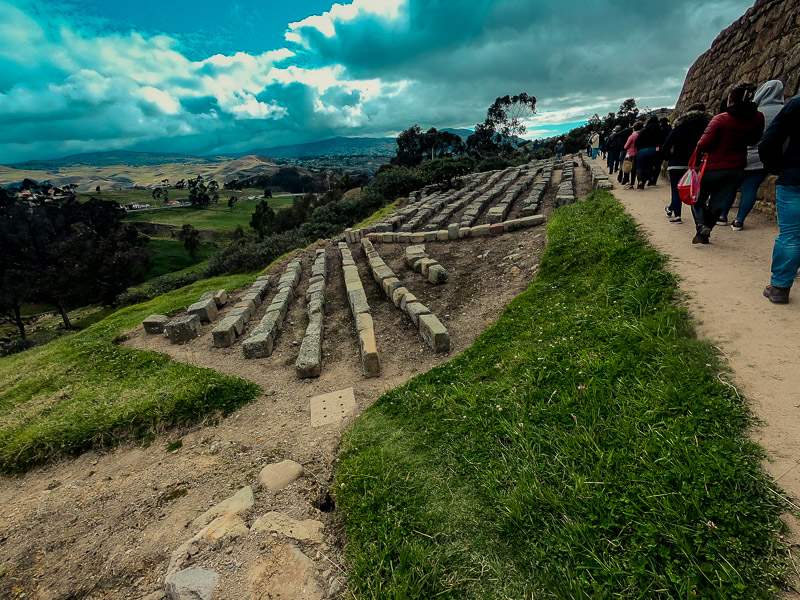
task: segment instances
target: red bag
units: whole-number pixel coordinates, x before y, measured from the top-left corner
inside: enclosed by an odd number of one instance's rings
[[[681,178],[677,186],[679,197],[684,204],[691,205],[695,204],[699,193],[700,183],[706,167],[706,158],[704,157],[702,161],[702,166],[699,175],[695,168],[696,160],[696,149],[690,159],[687,172]]]

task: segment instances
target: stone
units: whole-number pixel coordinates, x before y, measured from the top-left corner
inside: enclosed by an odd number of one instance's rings
[[[251,336],[242,343],[242,347],[243,353],[246,359],[264,358],[271,356],[274,344],[274,332],[270,331],[261,331],[257,332],[253,332]]]
[[[424,237],[424,241],[426,242],[430,242],[437,241],[437,231],[427,231],[423,233]]]
[[[459,239],[467,238],[471,236],[471,227],[459,227],[458,234]]]
[[[224,515],[240,515],[250,510],[254,503],[254,496],[251,486],[246,486],[232,496],[214,506],[193,520],[194,527],[201,527],[206,525],[218,517]]]
[[[544,222],[544,215],[534,215],[532,216],[523,217],[519,219],[523,227],[529,227],[538,225]]]
[[[436,233],[436,237],[437,241],[446,241],[449,239],[449,235],[447,230],[438,230]]]
[[[407,313],[407,305],[414,302],[418,301],[417,297],[411,292],[407,292],[401,300],[400,309],[405,313]]]
[[[166,577],[165,582],[165,591],[169,600],[210,600],[215,587],[219,578],[219,573],[214,571],[201,568],[189,568],[172,574]]]
[[[321,373],[322,352],[321,347],[321,336],[318,334],[306,334],[303,339],[295,365],[297,377],[302,378],[320,377]]]
[[[426,241],[424,233],[418,233],[420,232],[416,233],[411,233],[410,238],[411,243],[418,243]]]
[[[422,304],[418,302],[413,302],[406,305],[406,313],[411,319],[415,326],[419,327],[419,316],[430,313],[429,309]]]
[[[450,337],[447,330],[435,315],[429,314],[423,314],[419,316],[419,330],[422,337],[435,352],[440,353],[445,353],[450,351]]]
[[[345,419],[356,410],[356,403],[353,388],[348,388],[313,397],[310,401],[311,417],[311,427],[319,427],[338,423]]]
[[[143,326],[146,333],[151,334],[160,334],[164,332],[166,324],[170,321],[168,316],[159,314],[154,314],[147,317],[143,322]]]
[[[381,286],[384,279],[395,277],[394,272],[387,266],[377,267],[373,272],[373,277],[376,282]]]
[[[201,539],[213,547],[218,547],[224,543],[239,538],[245,537],[249,534],[249,529],[242,518],[238,515],[234,513],[229,513],[218,517],[211,522],[205,529]]]
[[[217,347],[228,347],[232,345],[236,339],[237,334],[236,329],[236,325],[237,317],[226,316],[212,331],[213,344]]]
[[[499,222],[491,225],[490,228],[490,235],[495,236],[503,235],[505,232],[505,227],[503,222]]]
[[[256,292],[249,292],[243,296],[241,300],[243,302],[252,302],[257,310],[261,306],[262,300],[260,293]]]
[[[369,313],[369,307],[365,292],[360,286],[359,289],[348,292],[348,297],[351,308],[351,313],[355,316],[362,313]]]
[[[419,272],[421,272],[423,276],[427,277],[430,266],[439,263],[433,259],[428,258],[426,259],[422,259],[418,264],[419,268]]]
[[[255,303],[251,300],[246,301],[242,300],[234,305],[234,310],[245,309],[247,310],[246,315],[246,321],[249,321],[255,315],[256,309]]]
[[[324,293],[325,289],[325,281],[318,281],[308,287],[306,294],[306,301],[308,302],[313,294],[319,292]]]
[[[320,543],[324,540],[322,533],[324,526],[322,522],[311,519],[297,520],[285,514],[276,511],[272,511],[265,514],[255,521],[250,531],[254,533],[276,533],[300,541],[315,543]]]
[[[380,374],[380,363],[378,355],[374,332],[374,328],[370,327],[359,331],[359,341],[362,364],[362,370],[365,377],[378,377]]]
[[[218,308],[223,306],[227,304],[228,295],[225,289],[221,289],[213,292],[213,298]]]
[[[187,315],[171,319],[165,326],[165,331],[167,335],[172,343],[179,343],[188,341],[194,339],[200,335],[200,319],[195,315]]]
[[[393,303],[395,307],[400,308],[402,300],[405,295],[409,293],[406,287],[400,286],[395,289],[392,294],[391,298]]]
[[[388,299],[392,299],[394,291],[398,288],[402,287],[402,283],[395,277],[391,277],[383,280],[381,284],[384,292]]]
[[[482,237],[491,235],[490,225],[486,224],[487,225],[482,225],[476,226],[471,228],[471,232],[470,233],[471,237]]]
[[[433,284],[436,285],[444,283],[447,279],[447,273],[445,269],[439,263],[431,265],[428,270],[428,281]]]
[[[205,300],[201,300],[190,305],[187,310],[188,314],[193,315],[197,315],[201,322],[210,322],[217,318],[218,311],[217,306],[213,298],[208,298]]]
[[[447,232],[448,230],[448,240],[454,240],[459,239],[459,223],[453,223],[448,225]]]
[[[278,463],[275,463],[265,466],[258,475],[258,479],[261,485],[266,488],[269,492],[274,493],[283,489],[293,482],[303,476],[304,472],[303,466],[293,460],[285,460]]]
[[[267,556],[260,559],[249,571],[246,578],[249,584],[249,593],[244,597],[256,600],[323,600],[325,596],[324,589],[315,576],[315,563],[292,544],[286,544],[277,547]]]

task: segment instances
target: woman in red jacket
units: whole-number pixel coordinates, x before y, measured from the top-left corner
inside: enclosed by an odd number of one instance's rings
[[[728,199],[734,196],[740,184],[747,161],[747,147],[757,144],[764,131],[764,117],[752,100],[757,86],[747,82],[740,82],[730,92],[727,99],[727,109],[713,118],[700,139],[696,148],[698,163],[702,154],[706,154],[706,164],[697,201],[692,207],[697,232],[691,243],[708,244],[710,234]]]

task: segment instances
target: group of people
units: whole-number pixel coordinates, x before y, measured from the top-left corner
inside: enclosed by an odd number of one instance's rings
[[[655,185],[663,162],[667,160],[667,170],[671,187],[671,202],[664,210],[671,223],[682,223],[682,205],[677,185],[691,167],[701,174],[698,196],[691,209],[696,232],[692,244],[707,244],[716,224],[726,224],[737,193],[741,190],[739,207],[731,225],[733,231],[743,231],[745,221],[756,202],[758,189],[769,173],[778,174],[776,194],[779,231],[773,250],[771,280],[763,294],[773,303],[786,303],[800,264],[800,94],[784,105],[784,86],[780,80],[771,80],[758,87],[748,82],[739,82],[722,101],[719,112],[712,119],[703,104],[694,104],[670,126],[653,116],[644,123],[638,121],[628,130],[617,127],[607,140],[607,161],[609,174],[619,170],[618,180],[629,189]]]

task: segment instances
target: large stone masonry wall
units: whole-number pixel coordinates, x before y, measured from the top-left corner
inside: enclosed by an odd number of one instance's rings
[[[742,80],[747,80],[759,85],[771,79],[780,79],[785,84],[785,96],[789,98],[800,93],[800,0],[757,0],[753,6],[740,18],[719,34],[707,51],[698,58],[689,70],[676,106],[675,115],[681,115],[688,106],[696,102],[704,102],[712,113],[716,114],[723,98],[731,86]],[[761,188],[757,209],[774,214],[775,178],[771,176]]]

